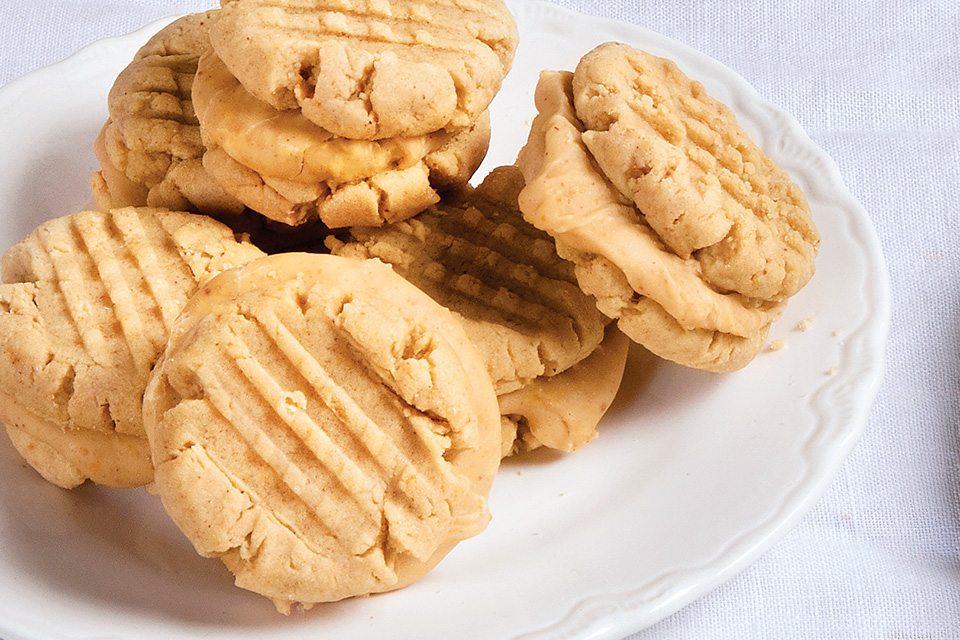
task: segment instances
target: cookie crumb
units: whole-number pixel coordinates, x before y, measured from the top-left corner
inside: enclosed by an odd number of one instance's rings
[[[786,347],[786,341],[783,339],[777,339],[770,343],[767,348],[769,352],[774,352],[782,350]]]
[[[826,375],[831,376],[835,375],[839,372],[839,368],[835,366],[833,367],[832,367],[826,371]]]
[[[842,330],[838,328],[833,331],[832,334],[835,337],[840,337],[842,334]]]
[[[796,330],[803,332],[807,331],[812,325],[815,319],[816,315],[812,315],[800,321],[796,326]]]

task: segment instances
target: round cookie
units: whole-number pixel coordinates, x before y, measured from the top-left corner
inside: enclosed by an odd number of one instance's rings
[[[487,109],[511,65],[518,38],[516,24],[502,0],[466,3],[449,0],[427,3],[416,0],[363,0],[346,4],[332,0],[235,0],[225,3],[210,31],[213,48],[249,92],[279,110],[300,109],[309,120],[338,136],[357,139],[377,139],[421,135],[442,129],[456,130],[469,126]]]
[[[466,183],[484,158],[490,138],[489,116],[486,112],[466,129],[453,133],[441,131],[419,136],[378,140],[351,140],[334,135],[306,119],[298,110],[280,111],[252,97],[214,54],[207,54],[200,61],[192,95],[207,151],[202,164],[224,189],[265,217],[293,226],[320,218],[327,226],[377,225],[411,217],[439,199],[437,191]]]
[[[108,118],[93,148],[102,169],[90,178],[97,206],[103,211],[128,206],[149,206],[221,215],[238,214],[244,206],[226,193],[203,169],[201,160],[204,151],[198,122],[192,106],[191,90],[199,58],[209,47],[207,27],[215,11],[188,15],[163,28],[146,43],[117,77],[108,95]]]
[[[10,248],[2,257],[3,283],[0,288],[0,418],[20,454],[46,479],[68,489],[88,480],[112,486],[136,486],[149,483],[153,474],[142,422],[141,399],[150,371],[164,349],[171,323],[199,284],[222,270],[265,255],[248,242],[238,240],[226,226],[206,216],[164,210],[127,208],[108,212],[83,212],[51,220]]]
[[[773,301],[787,299],[805,285],[813,274],[819,239],[805,197],[792,179],[750,140],[729,108],[708,95],[701,84],[687,78],[674,62],[618,43],[605,43],[583,56],[574,73],[572,90],[576,114],[584,127],[581,139],[606,177],[635,205],[663,242],[681,257],[696,256],[704,279],[719,290],[735,291],[751,298]]]
[[[161,174],[158,183],[147,178],[147,183],[135,181],[114,165],[110,155],[128,158],[133,155],[121,140],[116,139],[112,123],[109,119],[94,142],[94,150],[101,169],[91,175],[91,191],[98,210],[106,212],[117,208],[146,206],[206,214],[226,221],[244,212],[244,205],[224,190],[203,167],[202,157],[185,158],[172,161]],[[107,151],[107,136],[112,137],[113,155]]]
[[[596,298],[599,309],[616,320],[623,332],[658,355],[688,366],[724,372],[742,367],[759,352],[769,328],[782,310],[782,303],[746,297],[736,292],[725,293],[704,279],[696,257],[682,257],[665,245],[634,205],[619,192],[598,167],[582,139],[583,126],[573,110],[572,73],[543,71],[534,96],[538,110],[528,140],[516,160],[527,182],[518,200],[525,219],[556,238],[558,254],[575,262],[579,286]]]
[[[340,137],[311,122],[297,109],[281,111],[257,99],[246,90],[214,53],[208,53],[200,59],[193,87],[193,103],[206,147],[219,147],[241,164],[259,173],[282,179],[310,183],[340,184],[369,177],[388,170],[403,169],[418,163],[424,156],[446,144],[454,135],[441,130],[424,135],[376,140],[357,140]]]
[[[361,258],[376,258],[390,264],[398,273],[458,316],[484,361],[498,394],[505,394],[530,384],[534,379],[556,375],[586,358],[601,342],[607,319],[598,311],[592,299],[577,287],[572,265],[558,257],[553,239],[524,221],[517,207],[517,196],[524,182],[517,167],[502,167],[494,170],[477,189],[448,194],[446,199],[411,220],[378,228],[353,227],[341,239],[333,235],[326,243],[333,254]]]
[[[486,497],[499,464],[500,422],[493,388],[481,361],[453,316],[380,262],[314,254],[286,253],[268,257],[214,278],[193,297],[175,324],[165,355],[155,369],[144,399],[144,417],[156,471],[154,484],[169,514],[202,555],[219,557],[235,575],[239,586],[267,596],[285,613],[296,603],[305,605],[399,588],[423,576],[459,541],[484,529],[489,519]]]
[[[595,438],[600,420],[613,402],[619,390],[626,364],[630,341],[615,325],[608,325],[602,343],[586,358],[554,376],[536,378],[520,389],[497,397],[502,417],[501,457],[505,457],[525,452],[542,446],[568,452],[575,451]]]

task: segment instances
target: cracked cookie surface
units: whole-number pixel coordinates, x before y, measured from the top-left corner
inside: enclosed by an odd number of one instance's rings
[[[701,83],[689,79],[674,62],[618,43],[604,43],[584,56],[573,73],[572,90],[576,114],[584,126],[582,139],[606,177],[632,202],[666,245],[683,258],[696,257],[705,280],[720,290],[735,291],[749,297],[771,301],[785,300],[803,287],[812,275],[820,239],[801,188],[743,132],[730,108],[709,96]]]
[[[299,108],[308,119],[336,135],[358,139],[376,139],[425,134],[442,129],[462,129],[477,119],[488,107],[512,63],[518,37],[515,21],[502,0],[457,1],[449,0],[363,0],[356,2],[289,0],[234,0],[226,2],[211,30],[212,45],[234,75],[257,98],[281,110]]]
[[[669,248],[645,220],[634,204],[620,193],[597,164],[583,139],[584,128],[574,110],[572,72],[543,71],[535,95],[538,111],[528,139],[517,160],[527,182],[518,199],[525,219],[554,236],[559,254],[575,263],[578,281],[583,290],[596,298],[599,310],[617,321],[623,332],[658,355],[692,367],[724,372],[742,367],[759,352],[771,323],[781,314],[783,304],[718,290],[707,281],[695,256],[684,258]]]
[[[0,406],[0,415],[20,454],[51,482],[69,488],[88,480],[114,486],[135,486],[149,482],[153,472],[143,430],[141,400],[151,369],[163,351],[172,322],[199,284],[220,271],[265,255],[248,242],[238,240],[226,226],[206,216],[164,210],[127,208],[108,212],[82,212],[47,222],[9,249],[2,258],[4,284],[0,285],[0,383],[5,401]]]
[[[208,24],[215,11],[188,15],[163,28],[138,50],[131,62],[119,73],[108,95],[108,117],[93,148],[102,169],[92,175],[91,181],[97,205],[102,211],[128,206],[148,206],[227,216],[241,212],[244,206],[226,193],[203,169],[201,161],[204,151],[198,121],[194,112],[191,93],[199,59],[209,48]]]
[[[346,239],[328,238],[327,245],[335,254],[361,258],[377,258],[392,265],[397,272],[460,317],[469,336],[484,360],[498,394],[514,391],[538,377],[555,375],[587,357],[600,344],[607,319],[598,312],[591,298],[578,289],[572,266],[558,256],[552,238],[523,220],[515,201],[524,181],[515,166],[495,169],[477,189],[454,194],[411,220],[379,228],[351,228]]]
[[[290,253],[268,257],[217,277],[195,295],[175,325],[167,351],[156,368],[144,401],[144,415],[156,471],[155,485],[169,514],[203,555],[219,557],[236,576],[237,585],[269,597],[280,610],[398,588],[424,575],[459,541],[484,529],[489,518],[486,497],[499,464],[500,424],[493,387],[461,326],[448,312],[381,263],[327,255]]]
[[[254,98],[212,52],[200,59],[193,97],[206,149],[202,164],[225,190],[252,209],[270,219],[293,226],[319,219],[332,228],[354,225],[378,225],[411,217],[439,200],[438,191],[465,184],[482,161],[490,139],[489,115],[485,112],[467,128],[454,132],[438,131],[423,135],[379,140],[356,140],[339,137],[308,120],[298,109],[282,111]]]

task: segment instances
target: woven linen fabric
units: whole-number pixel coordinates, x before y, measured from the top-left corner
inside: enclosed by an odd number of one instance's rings
[[[609,15],[630,20],[689,44],[735,69],[762,95],[795,116],[813,140],[835,160],[848,187],[868,213],[878,233],[891,282],[892,320],[884,381],[863,436],[826,494],[796,528],[747,570],[718,589],[634,638],[960,638],[960,303],[960,288],[956,276],[960,262],[960,6],[953,2],[831,2],[802,0],[786,2],[690,2],[680,9],[648,1],[634,13],[622,6]],[[589,2],[573,7],[588,11]]]
[[[721,61],[744,77],[762,96],[795,116],[809,135],[835,160],[849,189],[865,208],[879,236],[890,278],[893,308],[885,378],[861,439],[822,498],[792,531],[737,577],[630,639],[827,638],[960,638],[960,344],[960,96],[960,3],[949,1],[695,0],[688,2],[556,0],[558,4],[575,11],[624,20],[667,35]],[[212,8],[213,2],[182,0],[0,2],[0,86],[37,67],[56,62],[97,38],[125,33],[164,16]]]
[[[631,21],[684,42],[732,67],[765,97],[796,117],[811,138],[835,160],[849,189],[866,210],[878,233],[891,282],[892,318],[884,381],[862,438],[824,496],[796,528],[745,571],[720,588],[632,638],[960,638],[960,332],[960,286],[955,275],[960,263],[960,5],[953,2],[826,2],[822,1],[710,2],[699,0],[685,4],[644,2],[617,5],[574,1],[569,7]]]
[[[171,16],[214,8],[218,3],[214,0],[132,0],[120,1],[98,0],[49,0],[25,3],[14,0],[0,0],[0,33],[4,37],[0,47],[0,86],[33,69],[60,61],[90,43],[102,38],[130,33],[154,21]]]

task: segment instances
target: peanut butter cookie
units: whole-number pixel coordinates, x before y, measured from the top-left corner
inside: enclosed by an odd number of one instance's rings
[[[439,131],[424,135],[376,140],[356,140],[339,137],[311,122],[297,109],[281,111],[253,97],[213,53],[201,57],[192,94],[205,147],[203,165],[224,189],[252,209],[273,220],[293,226],[320,219],[328,226],[375,225],[409,218],[439,200],[438,191],[466,183],[484,158],[490,138],[489,117],[485,112],[466,129],[454,132]]]
[[[215,11],[184,16],[162,29],[145,44],[117,77],[108,95],[108,118],[93,148],[102,168],[91,177],[91,185],[98,208],[103,211],[128,206],[147,206],[204,213],[218,216],[239,214],[244,206],[224,191],[204,170],[201,161],[204,151],[199,126],[192,104],[191,92],[199,58],[209,47],[208,24]]]
[[[621,193],[633,202],[660,239],[683,259],[695,255],[705,280],[719,290],[735,291],[751,298],[771,301],[784,300],[802,288],[813,274],[819,238],[805,198],[797,184],[744,133],[731,109],[709,96],[701,84],[691,80],[673,62],[618,43],[605,43],[584,56],[574,72],[572,91],[576,113],[584,127],[581,139],[604,174]]]
[[[47,222],[9,249],[2,257],[3,281],[0,292],[0,417],[20,454],[50,482],[69,489],[87,479],[111,486],[136,486],[150,482],[153,472],[142,423],[141,398],[152,367],[164,349],[172,322],[199,284],[222,270],[265,255],[248,242],[237,239],[226,226],[206,216],[164,210],[127,208],[106,212],[82,212]]]
[[[403,0],[364,0],[348,3],[329,0],[234,0],[225,4],[210,31],[213,48],[244,87],[259,99],[281,110],[300,109],[306,118],[339,137],[359,139],[375,139],[422,135],[442,129],[458,130],[469,126],[488,108],[511,65],[518,37],[515,21],[502,0],[485,0],[478,2]]]
[[[658,355],[689,366],[717,371],[735,370],[743,366],[759,352],[771,323],[780,315],[783,303],[723,290],[707,278],[697,257],[678,254],[658,235],[635,204],[614,186],[585,143],[585,128],[574,110],[572,72],[542,72],[535,96],[538,112],[527,141],[517,161],[527,181],[518,201],[526,219],[555,237],[559,254],[575,263],[578,281],[584,291],[596,297],[598,308],[611,318],[616,318],[623,332]],[[746,246],[744,252],[756,251],[754,246]]]
[[[557,375],[588,356],[601,342],[608,319],[599,312],[593,300],[577,287],[572,265],[558,257],[552,238],[523,220],[517,205],[517,196],[524,182],[517,167],[502,167],[494,170],[477,189],[448,194],[447,198],[411,220],[378,228],[353,227],[343,239],[329,237],[326,244],[334,254],[360,258],[376,258],[390,264],[397,272],[458,316],[484,361],[498,394],[513,392],[540,377]]]
[[[506,457],[542,447],[568,452],[575,451],[596,438],[598,425],[613,402],[620,388],[627,359],[630,341],[617,327],[611,324],[607,328],[602,343],[583,360],[556,375],[538,377],[517,390],[498,396],[502,422],[501,456]]]
[[[236,576],[237,585],[271,598],[279,610],[399,588],[421,577],[461,540],[484,529],[489,519],[486,497],[499,464],[500,424],[494,391],[480,359],[453,316],[382,263],[327,255],[289,253],[267,257],[213,279],[192,298],[174,327],[165,355],[154,371],[144,402],[145,422],[156,469],[156,487],[169,514],[203,555],[219,557]]]

